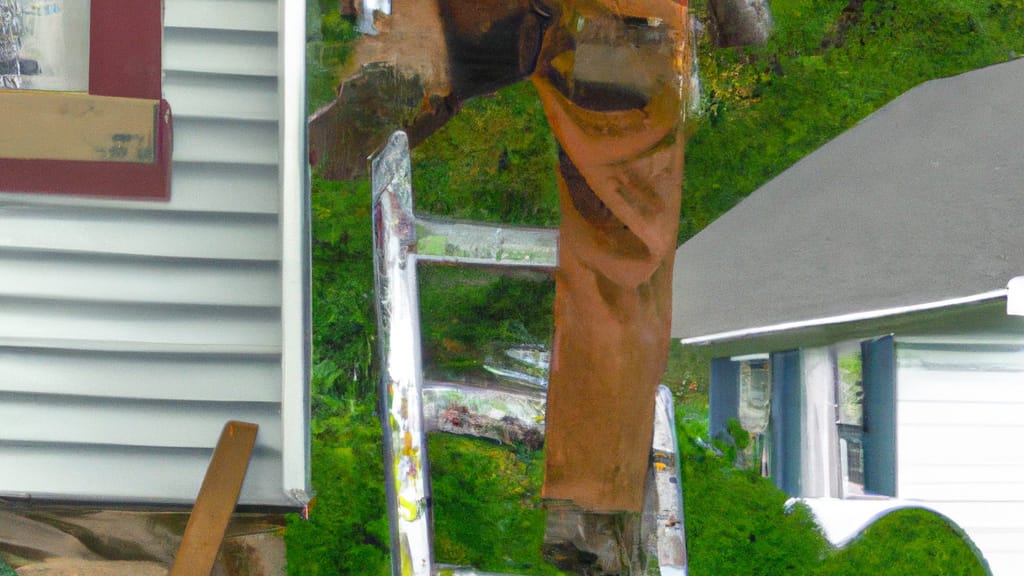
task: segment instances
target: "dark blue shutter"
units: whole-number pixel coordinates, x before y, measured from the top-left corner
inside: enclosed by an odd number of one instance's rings
[[[729,419],[738,418],[739,396],[739,371],[740,363],[731,361],[728,357],[711,360],[711,381],[709,393],[709,434],[711,438],[729,438],[726,426]]]
[[[863,442],[864,458],[865,490],[875,494],[896,496],[896,381],[894,341],[891,335],[862,343],[863,381],[864,402],[863,406],[864,420]]]
[[[801,407],[801,372],[799,351],[788,351],[772,354],[772,387],[770,431],[771,437],[771,458],[772,476],[776,486],[792,496],[800,496],[801,444],[800,439]]]

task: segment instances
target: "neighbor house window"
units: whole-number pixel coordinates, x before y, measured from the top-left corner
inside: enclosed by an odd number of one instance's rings
[[[770,476],[768,431],[771,411],[771,366],[768,354],[732,358],[739,363],[739,395],[738,418],[742,427],[751,434],[752,440],[744,457],[749,460],[749,464],[757,467],[763,476]]]

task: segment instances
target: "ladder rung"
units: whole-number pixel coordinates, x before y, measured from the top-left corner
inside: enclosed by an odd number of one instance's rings
[[[460,566],[448,565],[438,565],[434,572],[434,576],[516,576],[511,574],[484,572],[478,571],[472,568]]]
[[[552,270],[557,267],[558,231],[550,228],[516,227],[433,219],[416,215],[417,261],[465,265],[514,267]]]
[[[469,436],[488,438],[506,444],[522,444],[537,450],[543,441],[546,394],[542,389],[534,391],[505,389],[490,389],[450,383],[428,382],[422,387],[423,400],[424,430],[428,432],[437,431]]]

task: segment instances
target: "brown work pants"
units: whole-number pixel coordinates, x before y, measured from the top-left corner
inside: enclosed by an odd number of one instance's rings
[[[545,39],[533,79],[560,147],[559,182],[562,212],[559,270],[556,275],[555,334],[547,413],[545,498],[568,501],[588,511],[641,511],[652,437],[655,393],[666,364],[670,335],[672,267],[678,226],[683,166],[683,142],[680,132],[684,79],[689,76],[685,56],[686,5],[674,0],[565,0]]]

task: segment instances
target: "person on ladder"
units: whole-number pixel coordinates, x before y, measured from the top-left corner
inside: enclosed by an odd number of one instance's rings
[[[546,473],[543,492],[549,507],[548,556],[565,568],[605,574],[637,572],[618,560],[637,557],[639,518],[643,505],[653,427],[655,394],[667,361],[670,336],[672,267],[678,229],[683,172],[683,112],[690,71],[687,0],[417,0],[436,2],[448,51],[450,93],[443,96],[451,114],[463,100],[528,77],[536,87],[559,147],[558,177],[561,209],[559,268],[556,273],[555,330],[546,419]],[[405,127],[415,143],[440,126],[436,106],[423,123]],[[334,153],[326,157],[366,157]]]

